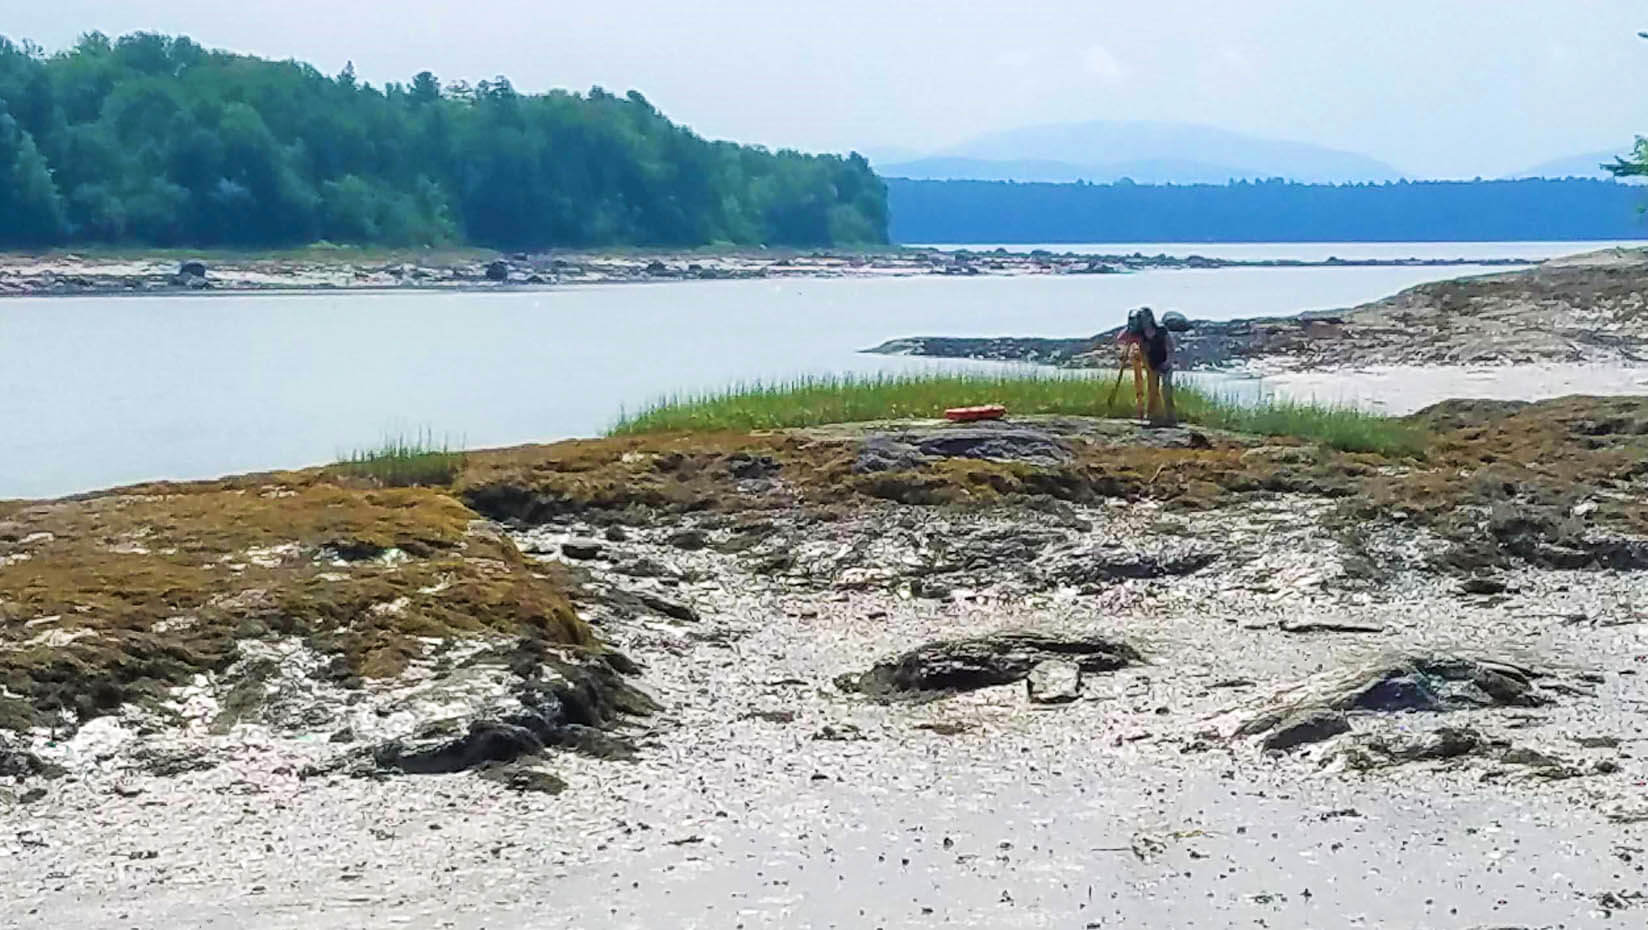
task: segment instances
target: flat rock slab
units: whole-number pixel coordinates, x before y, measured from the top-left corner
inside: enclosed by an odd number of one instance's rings
[[[837,683],[843,689],[857,691],[881,700],[930,698],[1023,680],[1040,664],[1050,661],[1068,662],[1084,672],[1110,671],[1144,661],[1138,652],[1129,644],[1097,636],[1061,636],[1031,632],[1005,632],[981,637],[933,642],[880,662],[863,674],[842,676]]]
[[[1066,442],[1041,427],[1007,421],[986,423],[949,424],[938,423],[868,435],[860,442],[853,469],[860,474],[914,469],[935,459],[964,458],[1003,462],[1016,462],[1046,467],[1061,465],[1074,461],[1074,452]]]
[[[1028,697],[1031,703],[1049,705],[1070,703],[1078,699],[1081,693],[1082,669],[1077,663],[1065,660],[1048,660],[1035,665],[1026,679]]]

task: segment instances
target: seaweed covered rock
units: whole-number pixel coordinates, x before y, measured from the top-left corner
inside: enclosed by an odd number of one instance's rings
[[[100,496],[23,506],[0,518],[0,681],[9,695],[6,725],[70,727],[130,704],[151,705],[200,675],[222,672],[242,658],[241,643],[293,638],[329,661],[320,675],[347,686],[399,676],[440,641],[477,637],[522,637],[576,650],[602,651],[555,577],[525,560],[509,539],[452,497],[435,489],[357,487],[319,472],[195,484],[140,487]]]

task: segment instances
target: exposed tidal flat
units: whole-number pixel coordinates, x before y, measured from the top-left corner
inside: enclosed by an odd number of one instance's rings
[[[1637,378],[1639,266],[1609,258],[1326,303],[1332,321],[1276,319],[1314,301],[1296,287],[1273,314],[1232,312],[1235,269],[1107,275],[785,282],[760,306],[730,297],[758,281],[575,291],[668,296],[607,344],[551,291],[536,295],[434,295],[425,316],[367,294],[316,307],[305,297],[225,297],[167,306],[170,340],[255,347],[205,370],[130,351],[178,379],[197,424],[219,412],[250,434],[276,431],[283,402],[314,417],[420,380],[455,396],[453,414],[610,387],[581,357],[677,380],[582,432],[614,435],[464,453],[432,437],[344,454],[336,465],[0,503],[0,918],[6,926],[506,927],[807,926],[1584,926],[1616,924],[1648,906],[1641,889],[1648,600],[1648,404]],[[1122,416],[1103,337],[1132,297],[1068,284],[1211,275],[1199,338],[1231,356],[1204,374],[1321,394],[1354,384],[1400,418],[1286,400],[1237,409],[1215,390],[1187,395],[1182,426],[1150,430]],[[988,360],[1033,340],[994,339],[996,355],[933,339],[962,360],[867,356],[858,376],[732,386],[701,367],[750,331],[785,334],[748,376],[907,333],[965,331],[1067,339],[1066,356]],[[1007,421],[952,425],[932,415],[981,391],[1013,399]],[[271,402],[213,407],[215,387],[262,365]],[[68,298],[16,303],[39,326]],[[1260,269],[1263,275],[1358,274],[1376,269]],[[100,304],[110,326],[148,300]],[[678,337],[667,347],[633,338],[649,325]],[[935,323],[905,329],[911,305]],[[343,348],[294,371],[292,358]],[[331,366],[359,379],[337,390]]]

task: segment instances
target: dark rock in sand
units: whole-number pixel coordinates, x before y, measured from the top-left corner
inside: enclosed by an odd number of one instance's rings
[[[883,700],[902,698],[928,698],[1023,680],[1042,662],[1053,660],[1071,661],[1086,673],[1110,671],[1143,661],[1142,657],[1131,645],[1097,636],[1067,637],[1031,632],[1008,632],[973,638],[933,642],[877,664],[861,675],[840,678],[837,685]]]
[[[1481,576],[1476,576],[1465,580],[1461,585],[1461,593],[1476,595],[1492,595],[1507,592],[1508,586],[1505,581],[1497,577]]]
[[[374,749],[373,758],[378,767],[408,774],[446,774],[469,770],[488,763],[507,762],[545,750],[545,743],[529,728],[494,721],[476,721],[462,737],[451,738],[437,728],[428,729],[408,739],[393,741]]]
[[[1146,579],[1189,575],[1217,561],[1217,552],[1188,541],[1169,540],[1151,543],[1149,549],[1124,546],[1090,546],[1053,554],[1037,571],[1046,581],[1056,584],[1081,586],[1114,582],[1129,579]]]
[[[1372,634],[1384,632],[1383,624],[1351,620],[1311,619],[1309,620],[1284,620],[1280,626],[1282,632],[1297,634],[1331,633]]]
[[[1063,660],[1048,660],[1037,664],[1031,671],[1026,680],[1028,700],[1037,704],[1061,704],[1073,702],[1081,696],[1081,667],[1074,662]]]
[[[1302,745],[1321,742],[1351,730],[1348,720],[1342,712],[1319,709],[1296,713],[1282,720],[1263,742],[1263,749],[1275,751],[1287,751]]]
[[[439,774],[470,770],[491,763],[507,763],[557,746],[600,758],[632,759],[634,745],[606,731],[622,716],[649,714],[658,708],[654,701],[622,680],[623,668],[635,668],[626,660],[571,665],[545,654],[543,643],[525,639],[509,657],[511,668],[524,678],[515,695],[515,707],[477,715],[469,720],[432,721],[410,737],[387,741],[367,751],[374,770],[410,774]],[[555,673],[551,679],[536,677],[546,665]]]
[[[692,607],[649,593],[642,593],[637,596],[641,602],[646,608],[667,617],[687,622],[699,622],[701,617]]]
[[[682,529],[671,534],[668,538],[669,544],[677,548],[688,551],[697,551],[708,547],[708,536],[703,530],[695,529]]]
[[[561,549],[563,554],[569,558],[579,560],[591,560],[599,558],[605,549],[604,544],[596,540],[581,538],[574,538],[563,543]]]
[[[59,777],[65,773],[61,767],[45,762],[34,754],[12,744],[4,733],[0,731],[0,779],[21,779],[31,777],[43,777],[52,778]]]
[[[868,739],[857,726],[849,723],[833,725],[825,725],[813,735],[812,739],[816,741],[839,742],[858,742]]]
[[[553,796],[559,794],[567,788],[566,782],[554,774],[542,770],[519,764],[489,766],[480,773],[480,777],[484,780],[499,784],[511,790],[521,793],[535,793]]]
[[[512,270],[509,262],[498,260],[489,263],[485,269],[485,276],[487,280],[495,282],[503,282],[508,280]]]
[[[662,563],[646,557],[639,557],[616,564],[613,570],[620,574],[636,578],[679,578],[680,574]]]
[[[1284,697],[1257,708],[1236,730],[1237,737],[1273,732],[1294,714],[1323,710],[1341,712],[1418,712],[1437,713],[1500,706],[1534,707],[1550,702],[1535,686],[1536,672],[1503,663],[1448,656],[1402,655],[1315,676],[1286,691]]]

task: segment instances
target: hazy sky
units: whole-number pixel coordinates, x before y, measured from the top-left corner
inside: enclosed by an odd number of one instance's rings
[[[1497,176],[1557,157],[1627,146],[1634,133],[1648,129],[1648,43],[1635,35],[1648,27],[1648,3],[1631,0],[1046,0],[1014,4],[940,0],[700,0],[467,0],[461,3],[436,0],[0,0],[0,31],[56,49],[88,30],[184,32],[208,46],[311,61],[330,74],[352,59],[361,77],[379,84],[428,68],[447,80],[507,74],[519,89],[639,89],[671,116],[710,136],[814,149],[933,150],[983,132],[1038,123],[1120,118],[1194,122],[1362,152],[1420,177]]]

